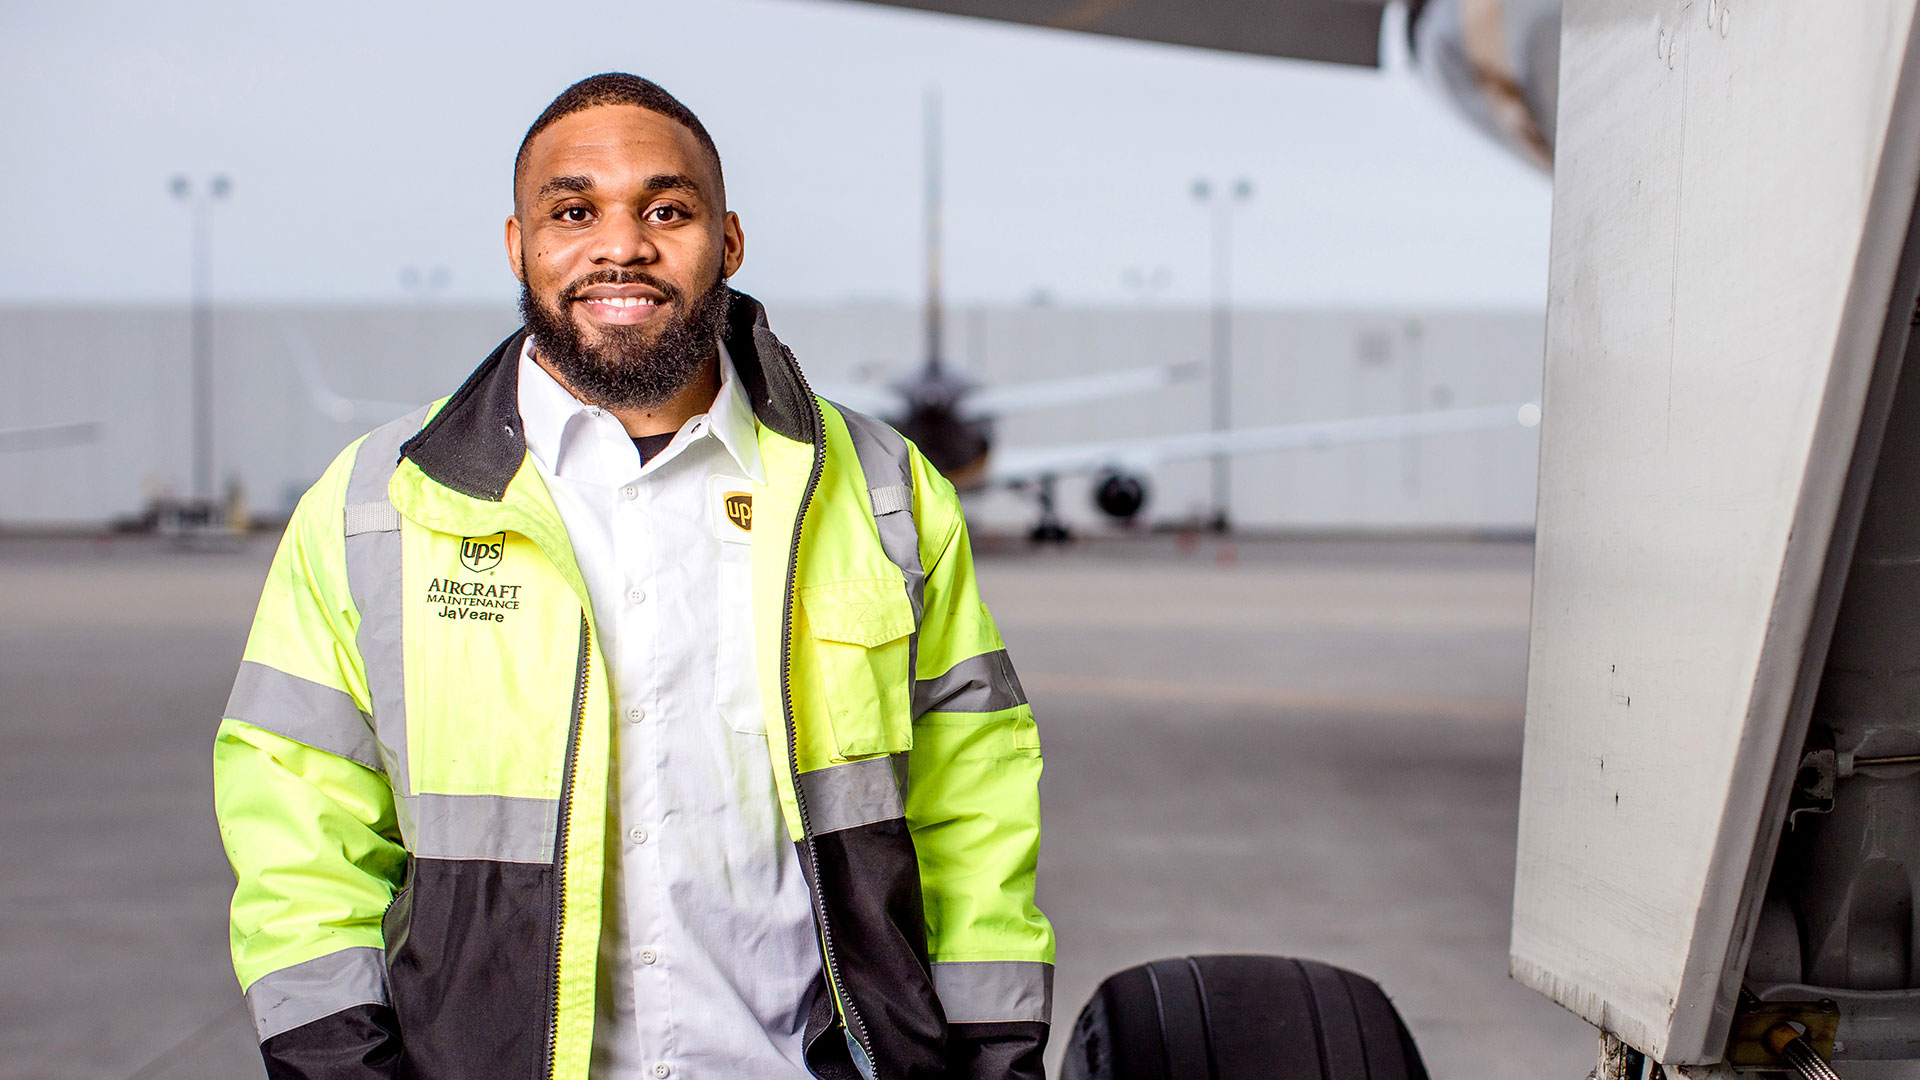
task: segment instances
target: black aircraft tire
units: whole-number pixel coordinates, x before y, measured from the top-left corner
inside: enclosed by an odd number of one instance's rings
[[[1320,962],[1267,956],[1220,955],[1161,960],[1118,973],[1103,981],[1077,1019],[1063,1060],[1063,1080],[1428,1080],[1421,1056],[1398,1013],[1376,983],[1360,975]]]

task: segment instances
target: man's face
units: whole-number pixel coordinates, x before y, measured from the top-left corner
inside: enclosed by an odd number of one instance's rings
[[[608,407],[648,407],[662,403],[688,384],[710,358],[727,303],[722,282],[739,268],[745,247],[737,218],[727,211],[716,164],[689,130],[665,116],[630,105],[592,107],[561,119],[534,138],[515,186],[515,214],[506,223],[507,253],[522,286],[522,307],[542,359],[555,368],[581,397]]]

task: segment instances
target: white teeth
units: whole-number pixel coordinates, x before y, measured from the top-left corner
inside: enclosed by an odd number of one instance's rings
[[[617,307],[655,306],[659,302],[650,298],[638,297],[596,297],[589,298],[589,302]]]

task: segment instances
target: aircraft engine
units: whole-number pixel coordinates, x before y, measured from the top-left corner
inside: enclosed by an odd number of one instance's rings
[[[1455,106],[1472,124],[1537,166],[1550,170],[1556,118],[1559,58],[1560,0],[1412,0],[1409,39],[1415,66],[1426,82]]]
[[[1108,471],[1097,479],[1094,486],[1094,497],[1097,507],[1108,516],[1124,521],[1131,521],[1143,507],[1147,499],[1147,487],[1143,478],[1116,471]]]

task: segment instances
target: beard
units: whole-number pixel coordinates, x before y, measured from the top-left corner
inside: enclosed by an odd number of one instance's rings
[[[722,274],[688,304],[680,289],[642,270],[609,269],[593,272],[568,284],[558,296],[558,309],[550,307],[523,283],[519,301],[520,314],[534,337],[537,354],[561,375],[567,386],[585,403],[611,409],[649,409],[666,403],[694,382],[714,355],[729,307],[729,293]],[[585,288],[603,284],[644,284],[658,290],[674,312],[663,324],[656,318],[641,324],[602,327],[594,339],[584,335],[571,315],[572,303]]]

